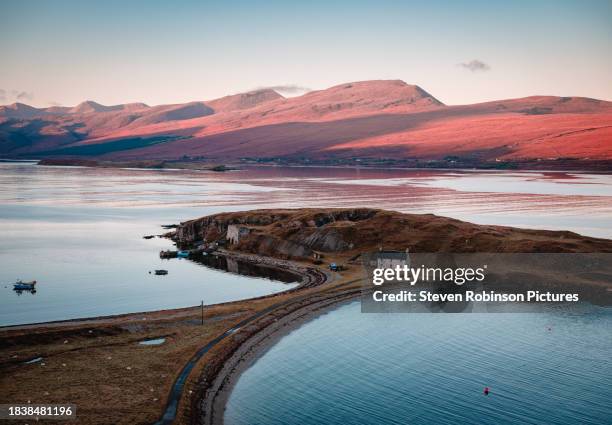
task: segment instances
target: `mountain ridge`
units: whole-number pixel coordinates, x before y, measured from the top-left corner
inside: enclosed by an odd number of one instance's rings
[[[0,153],[4,156],[98,156],[104,159],[174,159],[187,156],[227,160],[243,158],[310,158],[314,160],[367,157],[433,160],[451,156],[466,156],[488,161],[511,159],[572,158],[581,159],[612,159],[612,102],[581,97],[534,96],[485,102],[468,105],[446,105],[419,86],[408,84],[400,80],[371,80],[345,83],[287,99],[272,89],[253,90],[216,99],[179,104],[150,106],[140,103],[107,106],[89,100],[74,107],[35,108],[24,104],[0,106]],[[108,144],[106,149],[91,149],[102,144]],[[121,140],[131,140],[124,147]]]

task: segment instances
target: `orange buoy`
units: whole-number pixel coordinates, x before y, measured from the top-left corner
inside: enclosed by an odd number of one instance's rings
[[[489,387],[485,387],[483,391],[484,395],[489,395],[490,389],[489,391]]]

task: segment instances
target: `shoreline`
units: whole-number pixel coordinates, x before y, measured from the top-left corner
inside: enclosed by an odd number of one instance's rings
[[[348,264],[352,277],[343,276],[339,285],[330,285],[287,301],[284,306],[271,311],[223,342],[210,353],[214,356],[208,359],[191,391],[190,412],[184,412],[186,421],[202,425],[223,424],[226,404],[233,388],[242,373],[263,353],[284,335],[328,308],[362,294],[361,285],[350,286],[364,279],[362,273],[357,280],[354,271],[361,268],[350,261],[368,252],[380,250],[380,240],[387,238],[385,249],[391,252],[405,252],[407,247],[424,252],[487,252],[580,252],[609,251],[611,241],[597,240],[564,232],[553,232],[495,226],[483,226],[430,215],[422,216],[371,209],[314,209],[295,210],[270,209],[215,214],[181,223],[171,237],[178,243],[187,246],[228,237],[234,249],[277,257],[301,259],[323,257],[327,263]]]
[[[362,208],[350,209],[255,210],[246,212],[221,213],[184,222],[165,236],[186,247],[223,240],[228,245],[217,254],[260,265],[288,270],[302,277],[300,284],[285,291],[260,297],[206,306],[202,315],[199,306],[184,308],[0,328],[0,378],[4,391],[3,398],[12,402],[32,400],[44,403],[57,403],[69,399],[78,404],[83,423],[97,423],[223,424],[227,402],[242,373],[284,336],[311,320],[361,295],[364,270],[357,258],[364,253],[376,251],[379,241],[386,238],[385,248],[399,253],[408,246],[423,252],[448,252],[453,249],[469,252],[476,249],[497,252],[539,252],[543,250],[563,252],[612,252],[612,241],[581,236],[570,232],[554,232],[479,225],[432,215],[403,214],[391,211]],[[138,341],[166,337],[162,345],[143,347]],[[24,361],[41,356],[41,363],[27,365]],[[326,270],[333,263],[341,265],[339,273]],[[111,411],[103,410],[110,402],[116,408]]]
[[[202,346],[182,369],[176,378],[170,391],[169,398],[159,420],[155,422],[156,425],[171,424],[177,419],[180,405],[185,393],[185,383],[198,363],[206,355],[228,339],[237,335],[242,328],[257,322],[269,313],[284,307],[294,301],[294,297],[288,300],[276,303],[246,318]],[[327,274],[314,267],[305,267],[293,262],[251,254],[221,250],[218,254],[229,256],[256,264],[267,264],[274,263],[276,268],[282,265],[292,272],[301,275],[303,279],[299,286],[282,292],[283,295],[289,295],[309,289],[322,286],[330,281]],[[271,299],[275,294],[241,301],[244,302],[253,301],[259,299]],[[228,362],[226,358],[216,359],[223,363]],[[300,298],[304,298],[310,296],[306,294]]]
[[[196,161],[172,159],[156,159],[137,161],[125,161],[101,160],[82,158],[43,158],[31,160],[7,159],[4,162],[34,162],[38,165],[60,167],[112,168],[144,170],[195,171],[203,171],[222,172],[239,171],[245,168],[273,168],[277,167],[296,168],[360,169],[385,170],[477,171],[502,172],[567,172],[612,175],[612,160],[583,160],[579,159],[557,160],[521,160],[504,162],[502,167],[496,163],[474,163],[446,164],[442,161],[417,163],[395,164],[384,165],[376,162],[351,162],[335,164],[330,164],[325,161],[304,163],[288,161],[268,162],[236,162],[232,160],[204,161]]]
[[[186,322],[199,322],[200,306],[63,320],[30,324],[11,325],[0,327],[0,338],[10,357],[0,360],[0,368],[7,379],[21,373],[34,372],[36,381],[44,378],[39,376],[32,366],[24,363],[31,359],[40,357],[44,359],[37,367],[49,368],[45,364],[54,364],[62,361],[67,363],[66,356],[72,357],[72,353],[82,353],[90,362],[91,351],[104,347],[115,358],[117,347],[128,348],[135,347],[136,353],[146,350],[154,355],[156,348],[142,348],[137,345],[138,341],[164,337],[168,341],[160,346],[171,348],[173,344],[180,343],[179,336],[174,328]],[[155,410],[157,419],[149,418],[146,423],[182,423],[179,417],[192,404],[184,385],[192,380],[196,380],[198,375],[193,375],[194,366],[201,366],[203,356],[212,357],[218,361],[226,361],[216,353],[208,353],[226,338],[241,335],[240,328],[254,322],[261,323],[260,319],[270,311],[275,311],[298,299],[307,299],[323,285],[335,285],[336,281],[320,268],[299,262],[240,252],[221,251],[217,254],[260,265],[289,271],[301,277],[299,285],[281,292],[258,297],[210,305],[205,308],[205,321],[207,325],[218,322],[218,330],[204,338],[197,337],[183,358],[173,355],[168,367],[173,373],[162,375],[172,379],[163,386],[161,397],[155,399],[164,404]],[[72,347],[73,340],[89,339],[86,346]],[[168,422],[163,420],[164,415],[172,404],[175,410]],[[141,327],[158,329],[155,333],[141,331]],[[28,398],[37,396],[27,389]],[[178,391],[173,400],[173,393],[178,382]],[[91,418],[85,423],[98,423]],[[129,386],[126,390],[127,395],[133,389]],[[91,339],[97,340],[92,346]],[[105,339],[114,339],[110,343]],[[138,362],[138,357],[131,360]]]
[[[140,316],[146,316],[167,313],[179,314],[182,313],[188,313],[194,309],[201,309],[200,305],[133,312],[119,313],[115,314],[72,318],[20,324],[0,325],[0,332],[7,330],[19,330],[32,329],[42,327],[59,327],[72,325],[99,324],[106,322],[119,321],[123,319],[134,319]],[[263,256],[255,256],[250,254],[220,250],[217,255],[235,259],[253,264],[276,269],[294,274],[304,280],[306,272],[305,268],[297,265],[290,262]],[[219,306],[224,306],[247,301],[263,299],[276,295],[289,293],[304,287],[309,287],[312,280],[307,281],[309,282],[296,281],[297,286],[278,292],[256,297],[235,300],[212,304],[204,305],[205,308]]]
[[[305,324],[338,308],[343,305],[354,301],[361,293],[355,293],[348,293],[344,296],[321,301],[299,308],[279,319],[275,319],[273,323],[264,327],[240,345],[226,361],[222,370],[212,378],[212,387],[202,393],[196,392],[192,393],[191,406],[196,415],[191,420],[198,425],[223,425],[227,403],[235,386],[243,373],[247,370],[260,358],[283,338]],[[197,385],[201,385],[207,379],[200,377]]]

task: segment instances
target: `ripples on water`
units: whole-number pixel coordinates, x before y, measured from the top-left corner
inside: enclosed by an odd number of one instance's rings
[[[175,170],[143,170],[37,166],[32,164],[0,163],[0,225],[3,233],[0,242],[0,325],[189,306],[204,300],[206,304],[251,297],[288,289],[283,283],[239,278],[207,269],[188,261],[163,262],[157,258],[158,250],[170,247],[168,241],[159,239],[141,240],[142,235],[163,233],[159,226],[218,212],[264,208],[324,207],[376,207],[408,212],[445,215],[478,223],[570,230],[598,237],[612,237],[612,176],[567,173],[482,172],[269,167],[222,173]],[[25,293],[18,297],[7,284],[19,279],[39,281],[36,296]],[[147,275],[153,269],[167,269],[171,272],[165,277]]]
[[[559,311],[548,314],[361,314],[359,303],[351,303],[308,323],[285,337],[260,358],[240,378],[230,397],[225,416],[227,425],[256,424],[492,424],[606,424],[612,417],[612,334],[612,310],[594,307],[586,312]],[[485,385],[491,388],[490,396],[482,395]]]
[[[612,237],[612,177],[570,173],[478,172],[308,168],[264,168],[225,173],[161,170],[96,169],[72,167],[40,167],[30,164],[0,164],[0,225],[4,236],[0,240],[0,325],[178,307],[244,298],[287,289],[284,283],[238,277],[185,261],[161,262],[156,253],[170,245],[163,239],[142,240],[142,235],[162,233],[160,225],[223,211],[269,208],[373,206],[401,211],[445,215],[478,223],[570,230],[598,237]],[[410,424],[590,424],[610,422],[612,392],[610,313],[599,310],[588,314],[392,315],[359,314],[359,304],[351,304],[308,324],[283,339],[242,376],[230,399],[226,420],[231,424],[277,423]],[[17,296],[6,284],[18,278],[39,280],[38,294]],[[148,270],[169,269],[168,276],[149,275]],[[484,385],[492,388],[491,396],[482,395]]]

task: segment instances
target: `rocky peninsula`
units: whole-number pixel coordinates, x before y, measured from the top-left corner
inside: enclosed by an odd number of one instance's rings
[[[270,345],[287,331],[331,307],[360,296],[364,273],[359,258],[364,252],[390,251],[469,253],[612,253],[612,241],[582,236],[572,232],[518,229],[508,227],[479,225],[429,214],[420,215],[365,208],[261,210],[215,214],[181,223],[165,236],[173,239],[180,249],[195,250],[203,246],[215,246],[215,254],[291,271],[302,276],[301,285],[289,291],[259,298],[208,306],[202,316],[200,307],[0,328],[0,368],[4,399],[21,402],[62,403],[68,400],[79,405],[79,423],[186,423],[203,424],[222,423],[225,402],[240,373]],[[139,340],[161,337],[167,339],[163,345],[149,347],[138,346]],[[343,266],[340,272],[329,272],[331,262]],[[34,364],[25,364],[36,357],[44,359]]]

